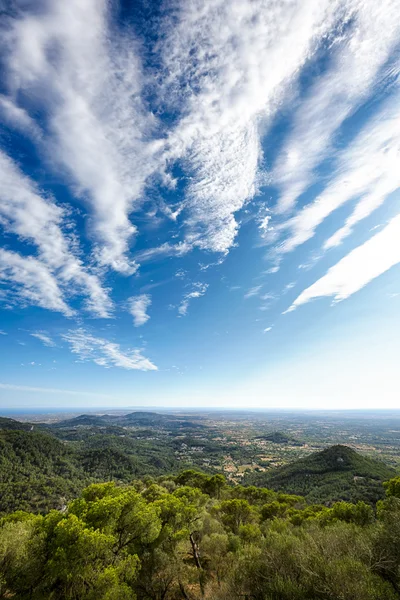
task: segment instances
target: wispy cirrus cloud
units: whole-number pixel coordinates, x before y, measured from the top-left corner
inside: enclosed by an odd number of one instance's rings
[[[96,398],[100,397],[104,398],[108,398],[112,399],[112,396],[99,393],[64,389],[43,387],[39,387],[20,385],[5,383],[0,383],[0,389],[11,391],[16,391],[38,393],[44,393],[65,395],[74,395]]]
[[[338,19],[344,18],[347,11],[345,3],[314,0],[308,2],[238,1],[227,3],[221,0],[180,2],[166,31],[161,53],[165,71],[164,83],[160,91],[163,101],[169,101],[180,117],[168,140],[170,148],[166,155],[171,160],[182,157],[189,179],[184,202],[186,214],[186,239],[192,245],[208,250],[226,253],[234,243],[238,227],[234,214],[257,193],[260,166],[262,159],[260,122],[267,122],[278,108],[283,96],[301,68],[314,52],[325,35]]]
[[[400,185],[400,176],[398,166],[400,151],[400,93],[398,89],[388,98],[375,116],[367,122],[355,139],[338,157],[338,164],[331,181],[324,191],[314,200],[293,216],[275,228],[275,233],[282,234],[288,232],[287,236],[277,247],[278,253],[290,252],[313,237],[319,225],[340,206],[352,200],[358,201],[356,207],[345,223],[324,245],[325,249],[338,245],[350,232],[355,225],[383,203],[389,194],[396,190]]]
[[[27,11],[9,20],[9,31],[2,42],[8,54],[8,97],[2,96],[4,110],[28,130],[34,122],[28,111],[17,104],[18,93],[34,98],[48,118],[41,129],[42,151],[47,150],[52,162],[67,173],[72,190],[91,210],[90,228],[97,263],[131,275],[139,266],[129,252],[130,241],[137,231],[130,214],[140,208],[149,181],[155,175],[166,185],[175,185],[168,169],[179,159],[186,181],[184,198],[175,205],[173,220],[184,222],[184,242],[142,250],[135,259],[149,260],[162,255],[183,255],[195,247],[225,253],[234,245],[239,225],[234,214],[253,198],[263,180],[261,137],[303,67],[329,35],[338,47],[335,72],[328,74],[314,94],[316,107],[305,107],[293,138],[310,134],[308,119],[313,118],[315,148],[304,140],[305,152],[287,149],[284,156],[306,155],[310,165],[303,168],[308,174],[336,127],[366,94],[391,47],[396,33],[395,0],[383,10],[369,2],[310,0],[306,3],[286,0],[280,5],[271,0],[237,1],[228,5],[221,0],[171,3],[166,10],[157,48],[162,73],[145,73],[141,61],[141,47],[132,29],[116,34],[106,0],[90,0],[59,3],[43,0],[40,14]],[[158,122],[142,97],[150,79],[157,107],[175,114],[172,124]],[[273,177],[284,185],[288,165],[282,160]],[[357,65],[360,71],[348,94],[348,78]],[[346,38],[341,27],[351,19],[356,23]],[[269,217],[260,226],[267,228]],[[339,108],[335,93],[342,103]]]
[[[128,299],[127,304],[129,311],[133,317],[134,321],[134,326],[137,327],[144,325],[151,317],[147,314],[147,310],[151,304],[151,296],[148,294],[140,294],[142,295],[134,296]]]
[[[155,169],[154,158],[163,142],[146,141],[155,124],[153,114],[144,108],[141,98],[142,77],[136,42],[132,30],[126,37],[122,32],[114,40],[110,25],[109,3],[104,0],[72,0],[66,4],[43,0],[39,11],[24,11],[21,16],[9,18],[8,31],[1,41],[9,56],[8,69],[8,81],[11,99],[20,94],[32,97],[48,117],[45,127],[43,151],[48,151],[53,163],[63,168],[75,193],[92,211],[91,231],[95,246],[95,254],[99,263],[127,274],[134,272],[137,267],[128,257],[128,244],[136,229],[129,219],[129,214],[143,194],[146,179]]]
[[[312,238],[324,220],[345,203],[354,202],[354,211],[323,244],[323,251],[336,246],[400,185],[398,163],[400,147],[398,75],[400,62],[395,43],[400,35],[399,5],[395,0],[379,3],[367,0],[167,0],[155,22],[134,29],[140,20],[107,0],[21,2],[13,15],[2,15],[1,62],[4,76],[0,107],[7,135],[1,138],[21,166],[4,153],[0,154],[0,217],[8,245],[0,253],[0,275],[9,303],[33,304],[80,320],[88,310],[93,317],[111,317],[118,309],[129,310],[138,328],[149,320],[150,291],[157,307],[157,289],[163,282],[196,281],[212,266],[220,265],[229,251],[244,239],[237,236],[241,223],[257,225],[264,241],[276,242],[276,259],[263,274],[277,272],[284,256]],[[74,329],[64,336],[75,355],[103,366],[154,371],[155,365],[138,350],[124,350],[120,345],[82,329]],[[328,157],[333,162],[322,192],[302,210],[292,214],[298,195],[310,188]],[[142,264],[140,294],[119,305],[111,300],[113,285],[116,299],[122,296],[119,275],[132,276]],[[362,115],[368,119],[354,139],[351,124],[348,137],[336,137],[357,109],[384,88],[387,95],[376,98]],[[206,294],[208,285],[200,282],[184,287],[177,314],[185,317],[193,300]],[[350,285],[339,267],[310,292],[309,296],[338,285],[338,299]],[[260,202],[246,207],[266,183],[276,186],[281,196],[274,210],[268,191]],[[269,310],[278,297],[255,286],[245,297],[259,296],[260,310]],[[226,281],[237,282],[245,295],[244,279],[233,268],[236,250],[226,263]],[[281,125],[282,153],[269,146],[269,127]],[[262,148],[267,148],[273,169],[268,175]],[[183,269],[178,271],[173,259],[182,257]],[[283,281],[271,289],[285,291]]]
[[[30,333],[31,336],[36,338],[40,340],[45,346],[51,347],[55,347],[57,345],[54,341],[50,336],[50,335],[45,332],[41,331],[36,332]]]
[[[193,290],[185,294],[182,301],[178,307],[178,312],[180,316],[186,316],[189,306],[190,302],[194,299],[199,298],[205,294],[208,288],[208,284],[197,282],[193,284]]]
[[[150,261],[161,258],[166,257],[179,257],[183,256],[192,250],[191,245],[186,242],[179,242],[175,244],[169,242],[165,242],[159,246],[153,248],[149,248],[141,251],[136,254],[136,260],[141,262]]]
[[[24,257],[15,252],[0,249],[0,281],[7,283],[13,295],[7,294],[7,301],[12,302],[18,301],[24,304],[32,304],[53,311],[59,312],[70,318],[75,314],[74,310],[68,306],[56,279],[47,266],[40,261],[33,257]]]
[[[15,100],[4,95],[0,95],[0,115],[4,123],[20,131],[24,134],[34,138],[38,142],[42,137],[42,132],[39,126],[26,110],[16,104]]]
[[[347,298],[361,289],[373,280],[400,262],[400,215],[394,218],[390,222],[383,230],[376,234],[366,242],[353,250],[335,265],[329,269],[325,275],[301,293],[286,312],[291,312],[299,306],[319,297],[333,297],[334,301],[338,302]]]
[[[351,20],[345,29],[337,38],[331,48],[330,63],[325,74],[308,90],[307,97],[300,105],[294,116],[294,126],[276,162],[272,175],[272,181],[281,189],[277,210],[283,212],[293,207],[298,196],[304,192],[315,179],[314,168],[333,150],[332,143],[335,134],[346,119],[370,96],[372,89],[386,83],[385,76],[390,80],[393,76],[393,66],[390,62],[400,38],[400,8],[397,0],[389,0],[382,5],[372,0],[348,3]],[[400,62],[397,62],[397,69],[400,69]]]
[[[23,267],[27,273],[35,269],[42,274],[41,279],[44,284],[45,273],[49,286],[59,289],[60,299],[68,285],[67,296],[79,293],[86,296],[86,308],[99,317],[109,317],[112,309],[112,302],[97,276],[88,272],[76,254],[78,250],[76,242],[71,236],[64,233],[62,227],[67,218],[64,209],[56,205],[52,198],[42,195],[33,181],[24,175],[14,161],[0,150],[0,222],[5,230],[18,236],[21,240],[33,243],[37,248],[38,256],[29,261],[24,257],[13,254],[9,256],[14,268],[2,271],[9,274],[9,282],[13,280],[12,272],[22,290],[25,281],[18,274]],[[64,307],[63,313],[73,313]],[[31,289],[33,281],[28,279]],[[29,291],[24,297],[29,298]]]
[[[139,370],[143,371],[154,370],[158,368],[147,358],[142,355],[142,351],[138,349],[129,349],[125,351],[121,350],[120,345],[103,338],[97,337],[82,328],[74,329],[61,336],[64,340],[70,344],[71,352],[78,355],[82,361],[90,361],[107,368],[116,367],[122,368],[128,370]]]
[[[245,293],[244,298],[247,299],[256,296],[258,296],[263,286],[262,285],[258,285],[251,288]]]

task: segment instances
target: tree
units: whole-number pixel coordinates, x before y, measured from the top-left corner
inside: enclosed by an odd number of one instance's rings
[[[395,477],[397,478],[393,478],[388,481],[383,483],[383,485],[386,491],[386,495],[388,496],[392,496],[398,498],[400,498],[400,477]]]
[[[234,499],[232,500],[226,500],[220,503],[220,505],[214,508],[219,513],[221,520],[225,526],[229,528],[234,534],[238,534],[240,526],[246,524],[251,523],[257,520],[257,511],[250,505],[248,501],[239,499]]]

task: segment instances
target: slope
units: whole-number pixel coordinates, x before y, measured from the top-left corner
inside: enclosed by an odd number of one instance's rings
[[[304,496],[309,502],[330,504],[335,501],[342,500],[355,502],[362,500],[372,503],[385,496],[382,482],[396,475],[396,471],[392,468],[379,461],[361,455],[349,447],[341,445],[336,445],[305,458],[264,473],[259,473],[246,477],[245,483]]]

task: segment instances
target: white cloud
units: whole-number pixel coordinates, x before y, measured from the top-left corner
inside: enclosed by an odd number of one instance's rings
[[[151,317],[147,314],[147,310],[151,303],[151,296],[148,294],[140,294],[142,295],[132,297],[128,299],[128,308],[134,319],[134,326],[137,327],[144,325]]]
[[[236,214],[256,194],[259,186],[266,181],[260,141],[286,97],[293,97],[298,76],[322,44],[330,45],[331,65],[305,98],[299,98],[300,109],[295,113],[293,130],[271,178],[282,189],[281,208],[289,206],[312,181],[313,169],[327,154],[342,123],[370,93],[400,31],[397,2],[374,3],[370,0],[231,0],[179,0],[166,12],[155,51],[160,71],[146,76],[140,63],[141,48],[132,31],[117,29],[111,19],[107,0],[71,0],[67,2],[42,1],[40,11],[25,9],[9,20],[1,42],[7,62],[4,80],[8,95],[0,95],[0,112],[12,126],[30,136],[37,145],[38,156],[47,157],[41,167],[68,181],[72,194],[90,208],[84,216],[94,247],[87,264],[113,268],[123,274],[134,274],[142,261],[185,255],[195,247],[225,254],[234,244],[239,225]],[[103,270],[84,265],[76,236],[71,233],[69,212],[47,196],[3,153],[0,157],[1,223],[8,232],[37,247],[35,256],[23,256],[5,249],[0,256],[0,276],[12,285],[20,299],[70,315],[75,314],[69,303],[74,294],[86,297],[86,308],[99,317],[111,316],[114,306],[100,278]],[[325,244],[325,249],[336,245],[399,185],[399,96],[386,102],[381,114],[370,122],[339,159],[331,182],[317,200],[283,224],[271,228],[271,217],[266,206],[257,221],[263,235],[287,236],[278,249],[278,257],[269,272],[278,271],[279,253],[289,252],[314,235],[315,230],[331,212],[349,200],[360,201],[346,223]],[[163,199],[153,201],[159,209],[180,232],[166,242],[154,240],[154,246],[130,255],[136,228],[133,215],[140,210],[153,175],[172,188],[176,182],[167,173],[177,160],[183,175],[184,200],[168,206]],[[207,284],[195,284],[177,309],[181,316],[186,315],[190,301],[206,293]],[[136,326],[144,323],[148,317],[144,304],[131,305]],[[156,121],[157,107],[161,114],[175,115],[168,124]],[[109,367],[110,357],[103,352],[94,361]],[[151,96],[154,114],[145,105]],[[203,271],[218,261],[200,265]],[[259,294],[255,287],[245,297]]]
[[[26,134],[26,133],[38,141],[42,137],[42,133],[39,127],[34,120],[24,109],[20,107],[11,99],[3,95],[0,95],[0,113],[5,122]]]
[[[99,263],[124,273],[133,273],[137,267],[127,256],[129,241],[136,229],[129,219],[129,215],[142,196],[146,179],[154,170],[156,162],[154,157],[163,146],[162,142],[147,142],[146,137],[156,124],[153,115],[145,111],[141,100],[142,74],[136,51],[138,47],[131,31],[127,37],[122,32],[116,40],[108,26],[109,6],[107,0],[71,0],[67,2],[44,1],[39,12],[28,12],[9,21],[10,31],[2,38],[9,54],[9,78],[11,95],[15,96],[22,91],[25,96],[31,96],[48,117],[47,130],[49,137],[44,139],[43,150],[47,150],[52,161],[59,164],[69,175],[75,193],[91,208],[93,217],[91,231],[96,243],[95,254]]]
[[[329,33],[338,45],[337,68],[348,74],[363,58],[367,66],[359,69],[352,99],[348,104],[352,107],[367,90],[391,43],[396,21],[389,16],[393,0],[383,16],[368,11],[360,1],[328,0],[285,0],[279,4],[272,0],[219,0],[178,2],[160,25],[160,41],[156,48],[159,53],[161,72],[157,79],[151,71],[147,80],[140,63],[140,45],[131,30],[114,35],[107,0],[73,0],[63,3],[44,0],[39,14],[27,11],[9,21],[10,30],[2,41],[8,55],[9,96],[1,99],[3,110],[28,131],[34,124],[31,115],[14,100],[22,95],[33,99],[32,105],[48,117],[43,127],[41,151],[46,151],[53,167],[58,166],[68,175],[72,190],[91,209],[90,230],[95,245],[94,252],[99,263],[126,274],[133,274],[139,266],[129,255],[131,239],[137,231],[130,214],[140,208],[149,180],[156,174],[164,184],[172,186],[176,183],[166,171],[178,159],[186,177],[186,199],[172,208],[159,201],[173,221],[182,220],[185,225],[185,240],[176,246],[168,244],[138,253],[137,260],[149,260],[160,255],[183,255],[194,247],[225,253],[234,245],[238,227],[235,215],[255,194],[264,177],[260,172],[262,157],[260,139],[302,69]],[[160,107],[176,115],[173,126],[161,125],[146,107],[143,97],[149,83]],[[334,28],[351,16],[356,22],[351,39],[336,40]],[[370,47],[375,36],[371,21],[386,32],[371,51]],[[336,74],[330,84],[338,94],[345,84]],[[320,105],[331,98],[327,86],[321,84]],[[263,232],[268,229],[268,216],[259,224]],[[388,19],[390,27],[382,27],[383,18]]]
[[[185,316],[187,313],[189,305],[192,299],[198,298],[202,296],[207,292],[208,284],[198,282],[193,284],[194,290],[184,295],[184,297],[181,303],[178,308],[178,312],[180,316]]]
[[[0,335],[9,335],[7,333],[2,330],[0,330]]]
[[[183,279],[186,277],[187,273],[184,269],[178,269],[175,274],[175,277]]]
[[[251,298],[252,297],[257,296],[262,288],[262,285],[257,285],[259,286],[255,286],[249,289],[244,296],[245,299]]]
[[[136,254],[136,259],[141,262],[150,261],[161,257],[174,256],[178,257],[183,256],[188,253],[192,249],[190,245],[186,242],[180,242],[176,244],[171,244],[168,242],[166,242],[158,247],[146,249],[141,251]]]
[[[39,331],[40,332],[35,332],[30,334],[31,336],[36,338],[40,340],[46,346],[51,347],[55,347],[56,345],[52,338],[46,333],[45,332]]]
[[[221,257],[221,258],[214,262],[209,263],[207,264],[199,263],[199,267],[201,271],[206,271],[210,268],[216,266],[220,266],[224,261],[224,257]]]
[[[124,352],[120,349],[120,345],[102,338],[95,337],[80,327],[79,329],[71,330],[67,333],[62,335],[62,338],[70,344],[72,352],[78,355],[81,360],[86,361],[91,361],[99,365],[107,368],[114,367],[118,367],[129,370],[140,370],[144,371],[153,370],[157,370],[157,367],[147,358],[142,355],[141,350],[135,349]]]
[[[301,68],[314,52],[323,37],[345,10],[340,13],[341,1],[310,0],[306,3],[286,0],[280,3],[269,0],[236,0],[229,2],[222,0],[196,0],[190,3],[182,1],[165,35],[162,54],[165,70],[164,82],[160,94],[164,103],[170,101],[175,111],[179,111],[182,117],[168,139],[170,148],[166,158],[184,158],[189,181],[184,209],[188,212],[186,238],[189,243],[204,249],[226,253],[234,243],[238,227],[234,214],[256,193],[258,185],[258,169],[262,156],[260,148],[260,120],[268,122],[277,109],[283,96]]]
[[[290,210],[298,197],[314,180],[313,170],[327,155],[331,147],[333,137],[346,118],[369,96],[374,85],[378,85],[384,77],[381,70],[391,56],[400,36],[400,6],[397,0],[389,0],[379,4],[374,0],[362,0],[355,2],[349,2],[349,8],[352,12],[352,20],[331,48],[331,64],[324,75],[308,90],[307,97],[301,104],[295,115],[293,129],[278,159],[272,175],[273,182],[279,186],[281,193],[278,204],[278,211]],[[388,66],[386,73],[391,72]]]
[[[394,217],[383,230],[376,234],[366,242],[352,251],[329,270],[324,276],[302,292],[286,312],[289,312],[315,298],[321,297],[332,296],[336,303],[347,298],[365,286],[371,281],[400,262],[400,215]]]
[[[16,299],[24,303],[29,303],[54,311],[58,311],[69,317],[75,314],[65,301],[61,290],[56,279],[45,264],[32,257],[26,257],[10,251],[0,249],[0,281],[6,282],[11,285],[12,297],[7,298],[13,301]]]
[[[54,203],[51,198],[44,197],[30,179],[23,175],[15,163],[6,155],[0,151],[0,222],[7,231],[18,235],[20,239],[32,242],[37,246],[39,256],[30,264],[41,262],[43,266],[42,272],[48,271],[49,275],[57,281],[59,287],[67,286],[68,295],[78,292],[87,296],[86,305],[87,309],[100,317],[108,317],[112,307],[112,303],[107,293],[102,287],[98,277],[88,272],[84,267],[81,260],[74,254],[78,249],[75,241],[63,232],[62,228],[63,222],[67,220],[65,211]]]
[[[289,282],[288,284],[284,286],[282,293],[285,294],[289,292],[289,291],[295,287],[296,283],[297,282]]]
[[[272,330],[272,327],[270,326],[268,327],[266,327],[263,331],[263,333],[266,333]]]
[[[382,204],[388,195],[400,186],[400,171],[398,167],[400,155],[400,93],[398,89],[383,105],[376,116],[366,124],[354,141],[342,152],[338,160],[338,167],[331,183],[316,199],[301,210],[294,216],[274,229],[281,233],[289,229],[289,236],[277,247],[280,253],[290,252],[314,236],[317,227],[335,210],[347,202],[358,199],[358,204],[344,226],[325,243],[325,250],[338,244],[351,232],[354,225]]]
[[[17,391],[38,393],[61,394],[72,395],[87,396],[95,398],[99,397],[106,398],[112,398],[112,396],[101,394],[103,393],[96,393],[81,391],[69,390],[54,388],[36,387],[19,385],[4,383],[0,383],[0,389],[11,391]]]

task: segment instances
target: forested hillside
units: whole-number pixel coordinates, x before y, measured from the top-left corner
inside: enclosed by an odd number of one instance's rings
[[[279,467],[247,476],[247,482],[258,485],[236,485],[211,468],[208,473],[186,468],[180,448],[190,443],[190,430],[204,427],[201,422],[150,413],[135,413],[121,417],[82,416],[52,425],[33,425],[2,418],[0,425],[0,598],[68,600],[240,600],[390,600],[400,597],[400,479],[391,467],[361,455],[346,446],[337,445]],[[211,436],[203,441],[211,455],[226,451]],[[287,444],[286,435],[280,432],[273,435],[273,444]],[[194,457],[199,443],[197,436],[193,440]]]
[[[342,500],[353,501],[363,500],[373,504],[383,497],[382,481],[392,478],[397,473],[394,469],[377,460],[362,456],[350,448],[342,445],[336,445],[320,452],[315,453],[308,457],[266,472],[247,476],[245,482],[256,485],[266,486],[272,489],[302,495],[310,502],[318,502],[327,503]]]
[[[178,473],[186,468],[200,467],[210,474],[220,471],[219,467],[196,462],[196,456],[223,456],[229,448],[230,455],[241,454],[241,446],[233,449],[225,441],[219,447],[212,437],[192,438],[188,431],[202,427],[201,422],[190,422],[186,419],[144,412],[118,417],[85,415],[49,426],[27,424],[7,419],[0,420],[0,514],[19,509],[42,513],[52,508],[58,509],[74,498],[90,483],[109,481],[129,483],[136,478]],[[363,500],[373,505],[384,496],[382,482],[396,476],[396,471],[382,462],[365,457],[344,446],[333,446],[326,450],[266,471],[245,476],[243,482],[303,496],[310,502],[328,504],[338,500],[354,501]],[[274,434],[275,445],[286,443],[284,433]],[[192,454],[181,452],[182,447],[194,449]],[[243,452],[252,452],[244,445]]]
[[[23,600],[237,600],[393,600],[399,597],[400,575],[400,477],[387,484],[387,498],[379,502],[375,509],[362,501],[355,504],[340,502],[330,507],[308,504],[303,498],[262,488],[227,485],[221,475],[208,476],[194,471],[185,471],[179,475],[137,480],[128,486],[111,482],[91,485],[75,500],[62,510],[54,510],[43,516],[20,511],[3,517],[0,522],[0,597]]]
[[[173,470],[173,466],[167,457],[163,457],[161,448],[158,455],[156,449],[146,453],[146,444],[136,453],[137,443],[110,435],[92,436],[89,441],[74,443],[67,445],[50,434],[45,432],[19,429],[13,426],[10,430],[7,422],[7,429],[0,429],[0,513],[19,509],[41,511],[59,507],[76,496],[91,482],[112,480],[130,482],[133,478],[145,475],[157,475]]]

